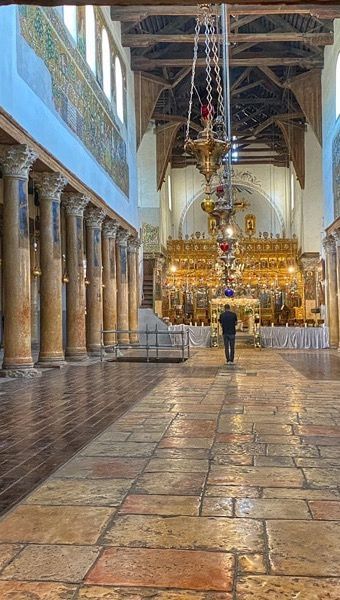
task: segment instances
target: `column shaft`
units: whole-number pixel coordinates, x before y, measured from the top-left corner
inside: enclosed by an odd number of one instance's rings
[[[3,274],[4,296],[4,352],[3,367],[10,376],[32,375],[38,372],[31,369],[33,365],[31,350],[31,329],[30,256],[28,194],[27,186],[29,170],[37,155],[25,145],[16,146],[2,146],[0,161],[3,169],[4,185],[3,228]]]
[[[87,359],[86,340],[86,296],[85,287],[84,254],[83,216],[85,207],[88,203],[88,199],[80,194],[65,194],[63,198],[63,204],[65,208],[66,216],[66,251],[67,270],[69,281],[66,288],[67,341],[65,354],[67,359],[71,361],[79,361]]]
[[[103,224],[102,250],[103,268],[103,318],[104,330],[113,330],[117,328],[117,294],[116,271],[116,235],[118,228],[116,222],[109,220]],[[116,334],[112,333],[108,333],[104,335],[104,342],[107,347],[116,343]]]
[[[337,276],[336,253],[335,243],[334,239],[330,237],[325,245],[326,251],[326,265],[327,287],[327,317],[329,330],[330,344],[331,347],[338,347],[339,339],[339,317],[338,310],[337,287]]]
[[[117,318],[118,330],[123,330],[127,331],[129,328],[129,305],[128,282],[127,244],[127,242],[129,235],[127,231],[121,229],[118,234],[117,253]],[[121,343],[129,343],[129,333],[120,333],[117,340]]]
[[[337,284],[337,297],[338,319],[338,348],[340,352],[340,229],[339,229],[335,231],[333,235],[335,239],[336,245],[336,264]]]
[[[130,335],[130,343],[138,343],[139,338],[137,333],[132,333],[138,329],[138,289],[137,268],[138,246],[137,240],[133,239],[129,241],[128,250],[128,284],[129,306],[129,329],[133,331]]]
[[[40,291],[40,341],[39,364],[56,364],[64,362],[62,327],[62,273],[61,250],[60,205],[60,193],[68,181],[59,173],[37,173],[34,177],[39,194],[40,206],[40,262],[41,266]]]
[[[87,267],[87,276],[89,283],[86,289],[86,304],[87,308],[86,319],[86,331],[87,347],[89,354],[96,355],[100,355],[101,335],[100,331],[103,327],[103,312],[102,289],[102,254],[101,233],[102,223],[105,217],[105,213],[100,209],[91,206],[86,213],[86,245]]]

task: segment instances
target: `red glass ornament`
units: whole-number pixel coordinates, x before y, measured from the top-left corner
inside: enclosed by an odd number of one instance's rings
[[[229,244],[225,242],[222,242],[220,245],[220,250],[221,248],[222,252],[227,252],[229,248]]]
[[[208,119],[213,116],[214,111],[212,106],[210,105],[202,105],[201,108],[201,117],[204,119]]]
[[[216,193],[219,197],[219,195],[223,195],[224,193],[224,189],[223,185],[218,185],[216,189]]]

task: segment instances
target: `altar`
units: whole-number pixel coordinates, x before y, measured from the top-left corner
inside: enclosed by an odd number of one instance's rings
[[[328,327],[277,327],[260,327],[260,333],[261,343],[262,347],[296,349],[323,349],[329,347],[329,332]]]
[[[211,343],[211,331],[209,326],[197,326],[178,324],[180,325],[170,325],[168,328],[172,345],[176,346],[182,344],[183,335],[181,332],[185,331],[184,335],[187,336],[189,335],[189,343],[190,347],[210,347]]]

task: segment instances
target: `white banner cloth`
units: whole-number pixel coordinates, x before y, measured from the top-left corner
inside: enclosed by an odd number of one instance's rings
[[[299,349],[321,349],[329,347],[329,332],[327,327],[284,327],[260,327],[261,342],[263,347]]]
[[[187,341],[187,332],[189,332],[189,343],[190,347],[210,347],[210,341],[211,335],[209,326],[200,326],[178,325],[171,325],[168,329],[170,334],[171,342],[173,346],[182,346],[182,335],[177,332],[184,330],[184,338],[185,344]]]

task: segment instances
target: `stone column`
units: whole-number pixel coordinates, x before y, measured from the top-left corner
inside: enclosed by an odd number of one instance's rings
[[[117,330],[129,330],[129,306],[128,283],[127,245],[129,234],[127,231],[121,228],[118,233],[117,240],[117,318]],[[118,335],[118,341],[122,343],[129,343],[129,333],[122,333]]]
[[[66,217],[66,263],[69,282],[66,287],[67,338],[65,356],[70,361],[81,361],[87,359],[86,338],[86,301],[85,282],[84,259],[84,246],[83,223],[84,210],[89,201],[87,197],[76,193],[68,193],[63,195],[63,205],[65,209]]]
[[[40,208],[40,263],[41,267],[40,290],[40,341],[39,366],[57,366],[64,363],[64,357],[62,333],[62,277],[61,246],[60,211],[60,200],[61,192],[68,181],[59,173],[35,173],[34,180],[39,194]]]
[[[135,238],[130,238],[128,245],[128,283],[129,305],[129,330],[138,330],[138,279],[137,271],[138,269],[138,260],[137,262],[139,243]],[[137,333],[130,333],[130,343],[138,343],[139,338]]]
[[[86,232],[87,279],[90,281],[86,289],[86,331],[87,347],[88,353],[97,357],[100,353],[101,335],[100,331],[103,327],[103,312],[102,289],[102,255],[101,234],[102,224],[105,217],[104,211],[92,205],[87,210],[85,214]]]
[[[333,232],[333,236],[335,240],[336,248],[336,262],[337,282],[337,296],[338,318],[338,349],[340,352],[340,228]]]
[[[326,253],[326,292],[327,314],[327,321],[329,329],[330,345],[332,347],[338,347],[339,339],[339,317],[338,310],[337,287],[337,277],[336,254],[336,246],[334,238],[332,236],[328,236],[323,243]]]
[[[118,229],[118,224],[114,221],[109,219],[104,222],[103,228],[102,245],[103,275],[103,318],[104,330],[110,330],[117,329],[117,294],[116,271],[116,236]],[[104,336],[105,345],[114,345],[116,342],[116,334],[110,333]]]
[[[28,146],[24,145],[6,146],[0,146],[0,160],[4,177],[3,236],[3,274],[4,296],[4,352],[3,367],[6,375],[14,377],[27,376],[33,376],[39,373],[36,369],[32,369],[33,365],[31,350],[31,328],[30,261],[29,218],[27,184],[29,171],[37,156]]]

